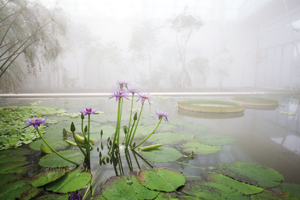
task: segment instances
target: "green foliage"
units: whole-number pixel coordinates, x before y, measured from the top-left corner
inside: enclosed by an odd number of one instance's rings
[[[74,164],[69,162],[64,159],[53,153],[45,156],[41,158],[39,164],[44,167],[49,167],[53,168],[55,167],[59,167],[70,166],[68,167],[74,166]],[[64,150],[66,151],[60,151],[59,153],[63,156],[75,162],[79,163],[83,162],[84,156],[80,151]]]
[[[286,192],[288,192],[293,195],[297,198],[300,199],[300,185],[294,184],[285,183],[281,183],[279,186],[280,190]]]
[[[39,137],[35,129],[31,126],[25,129],[22,128],[26,126],[26,119],[34,118],[57,114],[61,110],[54,108],[41,107],[31,106],[24,106],[20,107],[14,106],[12,107],[4,107],[0,108],[0,119],[1,117],[0,126],[0,150],[11,148],[15,148],[24,144],[29,144],[35,139]],[[45,132],[42,125],[39,129],[41,133]],[[36,150],[39,150],[39,145],[38,147]]]
[[[279,184],[283,179],[282,175],[278,172],[271,168],[267,167],[265,167],[251,163],[241,162],[236,162],[231,165],[227,164],[220,165],[220,167],[219,168],[222,174],[229,176],[237,180],[242,181],[246,183],[262,187],[274,187],[279,185]]]
[[[214,146],[198,143],[200,142],[187,142],[180,147],[182,147],[184,152],[190,153],[193,152],[196,154],[203,154],[201,155],[211,154],[215,153],[221,150],[221,146]]]
[[[52,170],[44,171],[38,174],[33,177],[32,176],[32,180],[31,185],[35,187],[39,187],[47,184],[61,177],[67,173],[68,171],[68,167],[63,167],[65,168],[60,168]]]
[[[92,177],[91,173],[85,172],[81,172],[84,170],[80,168],[76,168],[76,169],[68,173],[67,173],[62,177],[53,182],[49,183],[51,184],[46,185],[46,189],[57,193],[66,193],[76,191],[86,187],[86,186],[90,181]]]
[[[194,137],[199,143],[204,144],[216,146],[221,146],[230,145],[234,143],[235,143],[236,140],[233,138],[229,136],[221,134],[196,134]]]
[[[150,142],[158,143],[157,142],[164,144],[176,144],[185,139],[185,136],[182,135],[177,133],[169,132],[165,132],[167,133],[157,133],[152,135],[148,140]]]
[[[55,194],[48,194],[46,195],[41,196],[35,199],[38,200],[69,200],[69,196],[71,195],[66,195],[62,196]]]
[[[148,151],[142,151],[140,152],[142,156],[143,156],[148,160],[154,162],[162,163],[166,162],[170,162],[175,161],[181,157],[182,155],[180,152],[173,148],[169,147],[159,147],[159,148]]]
[[[26,161],[17,161],[15,162],[7,162],[3,164],[0,165],[0,174],[6,174],[13,173],[24,174],[32,168],[32,166],[23,166],[28,164],[28,162]]]
[[[179,172],[175,170],[167,168],[161,167],[153,167],[154,171],[146,170],[140,170],[137,176],[138,181],[144,186],[152,190],[162,191],[166,192],[170,192],[174,191],[179,187],[184,185],[185,183],[185,177]]]

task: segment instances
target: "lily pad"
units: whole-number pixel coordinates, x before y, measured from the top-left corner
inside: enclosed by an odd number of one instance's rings
[[[153,199],[160,193],[157,191],[149,190],[149,189],[140,184],[136,177],[137,176],[137,172],[130,171],[128,178],[132,181],[132,185],[131,186],[136,194],[136,196],[140,199]]]
[[[90,173],[86,172],[80,172],[84,169],[78,168],[68,173],[62,177],[53,182],[52,182],[46,186],[46,189],[57,193],[66,193],[76,191],[86,187],[86,186],[90,181],[92,177],[92,176]]]
[[[20,161],[18,162],[11,162],[5,163],[0,165],[0,174],[4,174],[13,173],[23,174],[30,170],[33,167],[31,166],[23,166],[28,164],[28,162],[26,161]]]
[[[44,139],[49,143],[50,146],[56,150],[63,149],[65,149],[70,145],[64,141],[63,138],[64,137],[48,137]],[[31,148],[35,150],[40,150],[41,143],[42,144],[44,144],[44,141],[41,139],[38,140],[33,142],[28,146]]]
[[[121,176],[115,176],[110,178],[103,183],[101,187],[102,189],[102,195],[107,199],[112,200],[125,199],[136,200],[140,199],[136,196],[136,194],[132,188],[127,182],[127,178],[123,175],[119,175]]]
[[[42,172],[38,174],[31,178],[34,180],[31,183],[32,186],[37,187],[41,186],[46,185],[46,184],[56,180],[57,179],[63,176],[68,170],[67,166],[62,168],[60,168],[52,170]]]
[[[63,196],[55,194],[48,194],[46,195],[41,196],[35,199],[38,200],[69,200],[69,196],[71,195],[63,195]]]
[[[74,164],[65,160],[54,153],[52,153],[41,158],[39,164],[44,167],[55,167],[74,166]],[[63,156],[75,162],[80,163],[82,162],[84,158],[83,154],[79,151],[78,151],[67,150],[63,151],[58,152]]]
[[[2,164],[8,162],[21,161],[25,161],[26,159],[26,157],[22,156],[10,156],[12,155],[8,156],[10,155],[5,156],[7,155],[4,155],[0,156],[0,164]]]
[[[22,177],[22,174],[0,174],[0,187],[6,183],[10,181],[18,179]]]
[[[236,140],[233,138],[229,136],[220,134],[198,134],[193,137],[200,143],[209,145],[220,146],[230,145],[234,143],[235,143]]]
[[[300,185],[294,184],[285,183],[281,183],[279,186],[280,190],[286,192],[288,192],[293,195],[297,198],[300,199]]]
[[[271,200],[288,199],[293,199],[297,200],[294,198],[289,198],[289,193],[284,193],[279,190],[271,189],[267,189],[265,190],[261,193],[254,195],[251,196],[251,200],[260,199],[267,200]]]
[[[19,155],[18,156],[31,154],[32,153],[31,150],[22,148],[19,148],[15,149],[11,149],[0,151],[0,155],[11,155],[15,156]]]
[[[32,198],[42,191],[42,189],[39,189],[32,186],[26,181],[24,180],[16,180],[18,181],[11,182],[1,187],[0,199],[6,200],[19,198],[20,199],[24,200],[28,200]]]
[[[242,193],[249,195],[250,194],[256,194],[261,192],[265,189],[262,188],[247,184],[230,178],[221,174],[214,172],[210,172],[212,173],[207,173],[207,175],[209,179],[221,184],[228,186],[237,190]]]
[[[174,192],[170,193],[162,192],[154,199],[157,200],[178,200],[177,196]]]
[[[233,178],[239,181],[241,181],[250,184],[262,187],[273,187],[278,186],[281,181],[283,180],[283,176],[278,172],[273,169],[268,167],[264,167],[256,164],[243,162],[236,162],[231,165],[227,164],[220,165],[219,168],[222,174]]]
[[[218,183],[212,182],[206,182],[202,180],[198,180],[196,181],[188,181],[182,189],[182,192],[193,196],[181,196],[180,199],[187,199],[191,200],[202,199],[220,200],[229,199],[237,199],[241,200],[245,199],[249,199],[248,197],[244,196],[245,195],[232,188]]]
[[[158,142],[164,144],[176,144],[185,139],[186,138],[182,135],[175,133],[169,132],[165,132],[167,133],[157,133],[152,135],[147,141],[152,142]]]
[[[204,155],[211,154],[215,153],[221,150],[221,146],[214,146],[198,143],[200,142],[188,142],[182,145],[182,147],[184,152],[191,153],[192,151],[196,154],[200,154]]]
[[[185,184],[185,178],[182,174],[182,173],[177,171],[173,169],[161,167],[153,167],[154,171],[146,170],[142,170],[138,172],[137,178],[140,183],[151,190],[155,190],[159,191],[170,192],[174,191],[179,187]]]
[[[204,132],[210,130],[211,128],[205,125],[201,124],[188,124],[183,127],[193,130],[195,130],[200,132]]]
[[[142,156],[143,156],[148,160],[152,162],[160,162],[158,163],[170,162],[174,161],[180,158],[182,155],[179,151],[173,148],[169,147],[162,147],[148,151],[142,151],[140,152]]]

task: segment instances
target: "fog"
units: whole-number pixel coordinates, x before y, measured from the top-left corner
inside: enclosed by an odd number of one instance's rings
[[[44,62],[35,68],[36,73],[30,74],[24,66],[23,70],[26,76],[19,80],[20,84],[14,87],[1,84],[1,93],[14,92],[19,93],[34,92],[109,92],[116,87],[116,80],[124,80],[129,81],[132,87],[149,92],[164,92],[175,91],[179,92],[226,91],[256,91],[268,89],[281,89],[300,86],[300,0],[145,0],[40,0],[39,2],[50,9],[61,8],[67,23],[67,35],[56,37],[62,49],[62,53],[57,59],[51,62]],[[178,25],[178,19],[187,21]],[[22,63],[22,57],[17,61]]]

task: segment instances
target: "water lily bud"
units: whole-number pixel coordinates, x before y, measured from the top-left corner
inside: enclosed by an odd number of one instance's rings
[[[81,114],[81,118],[83,121],[84,117],[84,114],[82,112]]]
[[[101,150],[103,150],[104,146],[103,148],[103,143],[101,141]]]
[[[85,134],[86,133],[88,128],[87,129],[87,124],[84,129]]]
[[[112,145],[112,141],[110,139],[109,143],[110,147]]]
[[[62,132],[63,133],[63,137],[67,137],[67,132],[65,128],[64,128]]]
[[[106,157],[106,162],[109,163],[109,156]]]
[[[100,134],[102,137],[103,133],[103,130],[101,130]]]
[[[98,153],[100,149],[98,148],[100,147],[97,147],[97,151]]]
[[[123,130],[126,135],[127,133],[127,126],[123,126]]]
[[[99,154],[99,158],[101,159],[102,155],[101,151]]]
[[[71,126],[70,128],[71,132],[75,132],[76,129],[74,123],[72,121]]]
[[[133,118],[135,120],[137,120],[137,112],[136,112]]]

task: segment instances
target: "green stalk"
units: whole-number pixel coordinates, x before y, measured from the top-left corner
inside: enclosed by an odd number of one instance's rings
[[[122,112],[123,102],[123,98],[119,99],[121,100],[120,108],[120,112],[118,120],[119,122],[118,132],[117,145],[119,145],[119,141],[120,131],[121,122]]]
[[[142,142],[135,146],[136,147],[131,148],[131,150],[133,150],[142,144],[156,131],[160,124],[162,120],[162,118],[161,118],[157,126],[153,131],[150,135],[149,133],[149,137],[148,135]]]
[[[134,96],[134,92],[132,95],[131,109],[130,114],[130,118],[128,128],[128,133],[130,132],[130,128],[132,116],[133,102]],[[125,137],[125,140],[126,142],[129,134],[127,134]]]
[[[127,137],[127,141],[125,143],[126,149],[128,147],[130,139],[132,134],[133,128],[135,124],[136,120],[134,120],[130,133],[128,135],[130,136]]]
[[[137,129],[138,125],[140,119],[144,104],[142,104],[142,105],[139,116],[137,122],[137,123],[134,130],[133,134],[130,141],[130,147],[132,143]]]
[[[84,137],[85,138],[86,138],[85,133],[83,129],[83,120],[85,119],[81,119],[81,130]]]
[[[88,114],[88,136],[87,147],[86,152],[87,150],[88,164],[88,169],[90,169],[90,114]]]
[[[38,128],[36,129],[39,135],[48,147],[55,153],[60,157],[71,163],[75,164],[75,165],[79,166],[80,164],[77,163],[66,158],[60,154],[49,145],[43,137],[39,131]]]
[[[156,145],[145,146],[147,147],[142,147],[138,148],[138,150],[143,151],[147,151],[157,148],[161,146],[163,146],[163,144],[154,144]]]
[[[113,141],[112,145],[111,149],[112,147],[111,151],[113,155],[114,152],[114,148],[116,140],[118,133],[118,129],[120,121],[119,122],[120,107],[120,103],[121,105],[120,99],[122,99],[121,97],[119,100],[118,106],[118,110],[117,123],[116,130]]]
[[[75,141],[81,152],[82,152],[85,157],[87,157],[86,153],[83,151],[76,138],[75,135],[74,131],[72,131],[73,137]]]

